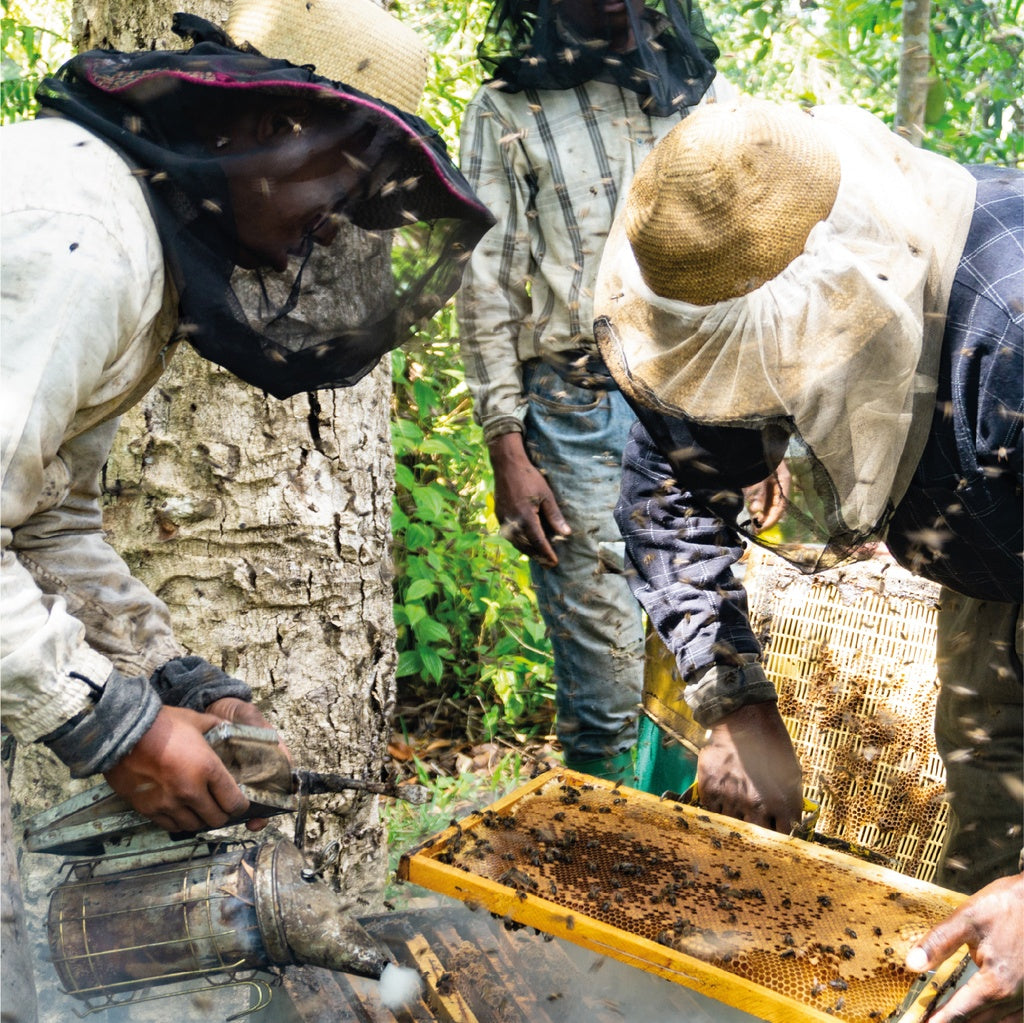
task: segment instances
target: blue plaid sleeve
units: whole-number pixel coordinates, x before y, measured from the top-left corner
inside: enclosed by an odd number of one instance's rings
[[[1019,603],[1023,590],[1022,423],[1024,411],[1024,173],[1006,168],[970,168],[978,179],[976,207],[949,301],[938,394],[930,438],[912,481],[890,525],[888,543],[894,555],[907,567],[956,591],[980,599]]]
[[[674,656],[687,687],[684,696],[698,722],[707,727],[741,705],[776,700],[776,693],[757,662],[761,650],[748,622],[746,593],[731,571],[743,551],[737,532],[727,523],[742,507],[742,496],[734,491],[692,493],[679,487],[670,467],[640,421],[634,425],[624,453],[622,483],[616,518],[626,544],[628,573],[633,591],[655,628]],[[720,506],[721,516],[706,509]]]

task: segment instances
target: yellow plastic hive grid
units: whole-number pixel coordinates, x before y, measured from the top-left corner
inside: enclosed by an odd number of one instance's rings
[[[906,971],[902,964],[911,943],[963,901],[963,896],[834,851],[701,810],[565,770],[548,772],[482,811],[464,819],[401,858],[399,877],[650,971],[774,1023],[839,1019],[857,1023],[920,1020],[955,967],[950,962],[927,981]]]
[[[820,805],[818,832],[879,851],[898,871],[923,880],[933,880],[946,832],[945,773],[934,742],[933,720],[937,687],[935,640],[939,586],[911,575],[885,556],[807,577],[774,555],[752,550],[745,583],[749,595],[751,623],[765,643],[765,670],[779,693],[779,706],[804,770],[804,796]]]

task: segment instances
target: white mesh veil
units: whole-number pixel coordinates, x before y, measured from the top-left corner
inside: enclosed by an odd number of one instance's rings
[[[645,284],[620,217],[605,249],[595,297],[598,342],[608,367],[624,391],[640,404],[703,424],[761,429],[769,466],[785,458],[793,478],[788,511],[788,536],[800,544],[823,543],[832,548],[834,561],[881,534],[916,465],[933,412],[939,354],[950,287],[970,221],[976,187],[970,174],[950,161],[906,144],[870,115],[853,107],[824,107],[813,110],[815,125],[839,156],[842,177],[830,215],[811,229],[803,251],[779,275],[747,294],[703,307],[658,296]],[[800,187],[797,180],[778,187]]]

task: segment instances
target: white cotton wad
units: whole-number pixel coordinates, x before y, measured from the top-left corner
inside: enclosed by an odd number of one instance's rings
[[[421,978],[416,970],[390,963],[382,971],[379,983],[380,998],[383,1005],[390,1010],[396,1010],[405,1007],[417,998],[422,988]]]

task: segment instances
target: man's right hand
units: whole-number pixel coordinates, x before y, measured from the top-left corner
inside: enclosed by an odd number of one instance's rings
[[[221,826],[245,813],[250,805],[233,778],[204,737],[205,733],[222,722],[218,717],[182,708],[163,706],[152,725],[128,754],[104,775],[111,788],[129,802],[133,808],[169,832],[193,832]]]
[[[701,805],[710,810],[787,834],[800,822],[802,809],[801,768],[788,733],[775,703],[767,702],[740,707],[711,728],[708,743],[701,749],[698,759],[698,785]]]
[[[514,432],[498,436],[488,444],[495,482],[495,513],[501,527],[502,535],[519,550],[547,568],[557,565],[559,560],[549,537],[567,537],[571,531],[545,478],[529,460],[521,433]]]

